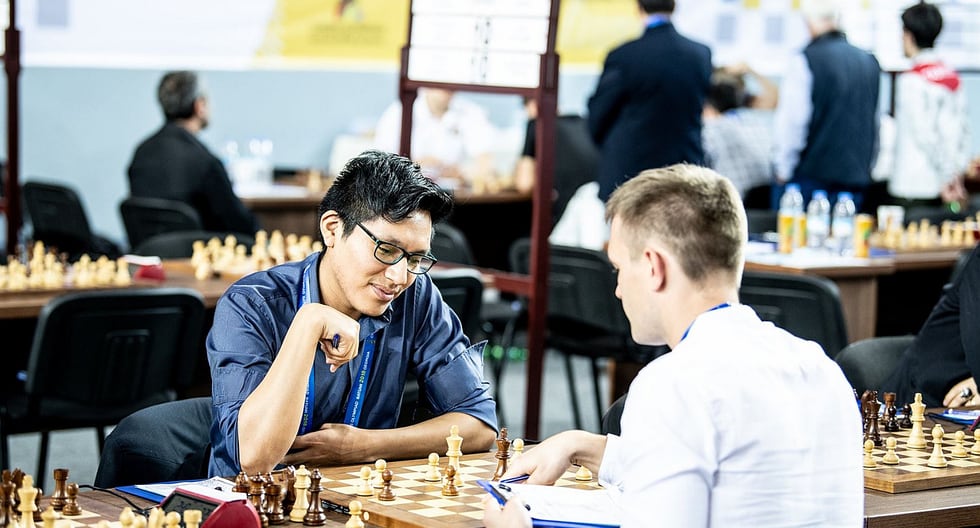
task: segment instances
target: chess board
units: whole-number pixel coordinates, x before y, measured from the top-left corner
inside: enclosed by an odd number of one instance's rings
[[[370,513],[369,524],[395,528],[482,527],[483,499],[488,495],[475,481],[481,479],[490,479],[496,467],[496,461],[491,454],[462,456],[459,473],[463,482],[457,497],[445,497],[441,495],[442,483],[425,482],[424,477],[428,467],[424,462],[414,461],[388,463],[388,468],[394,473],[391,488],[397,498],[393,501],[379,501],[376,489],[374,497],[359,497],[354,493],[361,482],[359,474],[360,466],[337,469],[321,469],[322,478],[320,498],[345,508],[354,499],[361,500],[364,510]],[[576,481],[574,472],[568,471],[555,485],[583,489],[600,489],[596,479],[589,482]],[[445,468],[446,458],[441,457],[440,466]]]
[[[933,448],[933,443],[929,432],[933,424],[927,420],[924,427],[926,436],[927,447],[919,450],[909,449],[906,444],[912,429],[905,429],[892,433],[881,431],[882,442],[891,435],[897,439],[896,453],[900,460],[899,465],[887,465],[880,462],[886,451],[884,447],[876,447],[872,452],[878,467],[864,470],[864,484],[866,488],[892,493],[899,493],[967,485],[980,484],[980,455],[970,455],[966,458],[952,458],[951,452],[954,445],[953,436],[957,430],[965,430],[965,427],[950,423],[943,423],[944,433],[943,448],[948,464],[947,468],[931,468],[927,464]],[[972,434],[968,432],[964,445],[968,452],[974,443]]]
[[[119,512],[115,512],[115,517],[110,516],[106,517],[94,512],[83,509],[81,515],[68,517],[69,516],[62,516],[55,520],[55,528],[76,528],[96,526],[98,522],[107,519],[118,519]],[[111,528],[121,528],[121,523],[117,520],[109,520],[108,525]],[[39,528],[43,523],[35,523]]]

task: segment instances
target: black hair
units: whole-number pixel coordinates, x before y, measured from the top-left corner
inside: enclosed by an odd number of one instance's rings
[[[199,90],[197,74],[189,71],[177,71],[165,74],[158,85],[158,99],[167,121],[172,121],[178,119],[188,119],[194,115],[195,103],[202,95]]]
[[[453,198],[424,175],[418,165],[407,158],[394,154],[373,150],[368,150],[349,160],[321,201],[318,211],[318,219],[326,212],[332,210],[337,212],[344,224],[344,236],[349,235],[357,224],[380,217],[391,223],[401,222],[416,211],[427,211],[434,226],[448,217],[453,207]]]
[[[648,14],[657,13],[672,13],[675,8],[675,0],[638,0],[638,2],[643,11]]]
[[[924,2],[920,2],[904,10],[901,16],[903,28],[911,34],[918,48],[925,49],[934,47],[935,41],[942,30],[943,22],[940,10],[934,5]]]
[[[717,110],[720,114],[733,109],[745,106],[747,99],[744,84],[740,77],[730,74],[722,72],[715,72],[711,78],[711,84],[706,99],[707,103]]]

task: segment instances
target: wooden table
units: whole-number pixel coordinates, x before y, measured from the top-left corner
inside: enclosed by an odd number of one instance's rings
[[[912,313],[908,323],[894,325],[898,333],[915,333],[941,294],[941,287],[963,250],[957,249],[940,250],[898,254],[894,256],[865,259],[825,257],[810,257],[803,255],[754,255],[747,257],[745,270],[821,276],[834,280],[838,287],[850,342],[886,334],[879,333],[879,313],[890,311],[888,318],[898,310]],[[904,301],[898,306],[880,302],[883,296],[888,298],[899,297]],[[883,291],[883,284],[888,285],[888,291]]]

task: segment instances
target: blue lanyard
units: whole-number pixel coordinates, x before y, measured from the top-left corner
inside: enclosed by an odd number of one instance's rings
[[[358,423],[362,408],[361,402],[365,394],[372,363],[372,359],[376,346],[376,340],[377,331],[366,339],[362,352],[361,367],[354,381],[345,414],[345,424],[354,426]],[[314,374],[315,368],[311,368],[308,380],[308,384],[305,396],[302,416],[298,434],[302,435],[308,433],[313,429],[312,418],[313,399],[315,394],[315,378]],[[314,263],[312,262],[304,269],[299,300],[299,307],[311,302],[310,285],[310,271]]]
[[[706,311],[705,313],[725,308],[730,306],[730,304],[726,302],[717,305]],[[690,330],[693,325],[693,320],[692,322],[685,331],[682,336],[680,341],[682,341],[687,337]]]

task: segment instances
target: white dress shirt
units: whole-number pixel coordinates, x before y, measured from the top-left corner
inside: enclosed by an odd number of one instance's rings
[[[930,73],[905,72],[897,78],[895,115],[896,143],[894,172],[889,182],[889,193],[896,197],[912,199],[933,199],[939,197],[942,187],[965,169],[969,161],[969,127],[965,91],[953,72],[944,66],[932,50],[923,50],[915,59],[915,64],[920,67],[931,65]]]
[[[480,155],[492,153],[496,136],[494,127],[489,121],[483,108],[471,102],[453,95],[446,113],[439,118],[432,114],[425,100],[424,93],[420,92],[413,105],[413,114],[411,146],[411,158],[417,160],[429,157],[437,159],[445,165],[462,166]],[[396,101],[385,110],[376,127],[375,134],[375,145],[378,149],[398,154],[401,128],[401,103]]]
[[[671,352],[647,365],[632,383],[622,418],[622,436],[609,435],[599,475],[604,485],[622,491],[618,498],[623,508],[623,527],[789,527],[793,526],[852,527],[862,526],[864,497],[861,458],[861,420],[853,392],[838,366],[815,343],[801,340],[759,318],[748,306],[737,305],[706,312],[696,319],[685,338]]]
[[[773,139],[775,176],[781,183],[791,179],[806,144],[812,112],[812,75],[805,57],[801,52],[791,57],[780,85],[779,99],[775,113]]]

